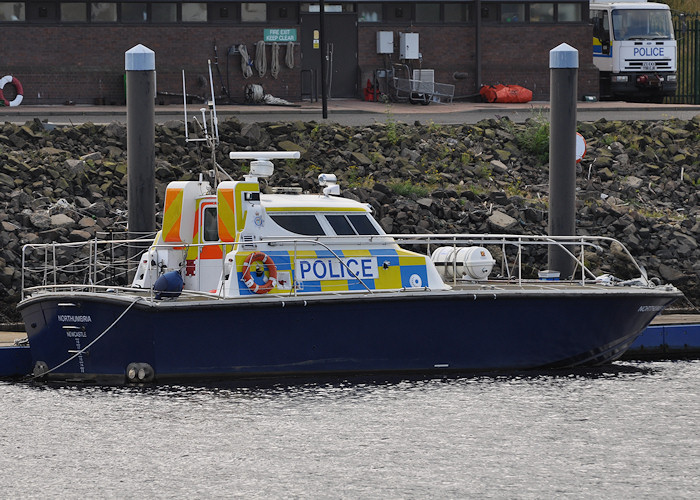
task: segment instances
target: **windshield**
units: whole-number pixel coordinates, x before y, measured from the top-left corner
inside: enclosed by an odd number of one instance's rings
[[[630,9],[613,10],[612,16],[614,35],[615,40],[648,40],[673,39],[673,31],[670,10]]]
[[[616,40],[673,40],[673,25],[671,22],[671,11],[654,9],[655,10],[637,9],[621,9],[613,11],[613,29]]]

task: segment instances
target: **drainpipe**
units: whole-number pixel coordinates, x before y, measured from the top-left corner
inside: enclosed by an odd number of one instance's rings
[[[325,0],[320,0],[319,6],[320,8],[319,42],[320,46],[321,64],[321,79],[322,111],[322,116],[324,119],[328,119],[327,104],[326,71],[326,57],[325,34]]]
[[[476,62],[475,79],[476,93],[480,92],[482,82],[481,53],[481,0],[476,0],[475,5],[475,44]]]

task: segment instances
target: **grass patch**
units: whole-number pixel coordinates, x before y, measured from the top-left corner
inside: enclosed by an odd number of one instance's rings
[[[427,196],[430,192],[430,188],[427,186],[419,184],[415,184],[407,180],[405,181],[396,181],[388,183],[388,187],[395,193],[400,196],[403,196],[409,198],[419,198]]]

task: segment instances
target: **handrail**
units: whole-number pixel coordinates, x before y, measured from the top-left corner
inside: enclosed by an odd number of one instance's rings
[[[239,249],[244,245],[293,245],[294,253],[292,262],[296,262],[299,247],[317,246],[327,250],[340,265],[370,293],[375,293],[343,260],[338,251],[344,247],[360,245],[367,247],[409,245],[426,245],[430,256],[430,246],[445,245],[456,247],[472,245],[496,245],[502,248],[501,268],[505,275],[500,277],[509,280],[515,279],[519,285],[523,283],[523,249],[529,246],[555,246],[562,249],[581,268],[580,283],[585,286],[587,276],[595,281],[596,276],[584,263],[586,247],[600,253],[604,244],[617,245],[642,276],[647,275],[623,244],[614,238],[602,236],[561,236],[509,234],[380,234],[372,235],[317,236],[263,238],[251,241],[191,243],[180,242],[156,244],[152,241],[141,238],[102,240],[96,238],[85,242],[52,243],[46,244],[25,244],[22,248],[21,294],[24,299],[26,291],[53,288],[46,283],[51,279],[54,287],[58,285],[58,273],[86,273],[84,285],[75,284],[70,286],[91,286],[99,290],[106,278],[99,276],[108,269],[115,269],[115,262],[103,260],[99,257],[109,252],[101,247],[106,244],[112,247],[149,243],[148,249],[186,249],[218,245]],[[62,248],[78,248],[88,248],[88,255],[82,254],[80,260],[72,262],[67,266],[78,266],[77,270],[58,265],[57,251]],[[44,250],[43,269],[28,268],[27,255],[32,250]],[[26,275],[33,272],[43,272],[43,286],[28,286]],[[122,272],[126,275],[130,259],[125,255],[116,262],[116,266],[123,265]],[[514,247],[516,251],[512,269],[506,251],[506,247]],[[296,278],[292,276],[293,285],[290,293],[296,295]],[[457,283],[456,261],[453,270],[453,284]],[[574,255],[574,247],[580,248],[580,256]],[[222,270],[226,260],[222,258]],[[112,289],[116,286],[106,286]]]

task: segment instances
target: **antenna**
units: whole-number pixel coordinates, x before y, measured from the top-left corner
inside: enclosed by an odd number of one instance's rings
[[[223,173],[229,180],[233,180],[229,174],[216,162],[216,147],[219,143],[218,118],[216,112],[216,107],[211,64],[211,60],[208,60],[208,68],[211,98],[207,103],[207,107],[200,108],[202,116],[202,123],[200,126],[204,133],[204,137],[194,138],[189,138],[189,129],[187,107],[185,73],[184,69],[182,70],[183,92],[183,100],[185,127],[185,134],[186,142],[205,142],[210,149],[211,153],[211,161],[214,168],[215,182],[217,186],[220,181],[220,173]],[[209,113],[208,121],[206,113],[208,107]],[[200,124],[196,117],[192,120]],[[206,125],[209,120],[209,127]]]

